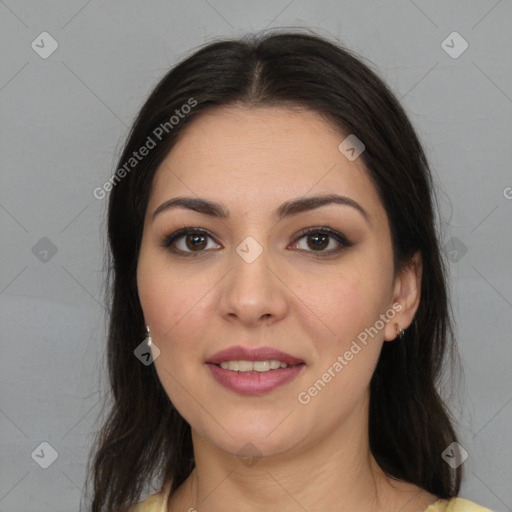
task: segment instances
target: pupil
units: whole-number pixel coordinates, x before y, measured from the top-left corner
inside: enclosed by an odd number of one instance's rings
[[[321,249],[325,248],[328,244],[329,243],[324,243],[327,241],[328,237],[327,235],[318,234],[314,235],[310,235],[310,240],[315,240],[314,244],[317,244],[313,246],[310,244],[310,248],[316,249],[320,248]],[[319,246],[318,242],[319,240],[323,240],[323,244],[321,241]]]

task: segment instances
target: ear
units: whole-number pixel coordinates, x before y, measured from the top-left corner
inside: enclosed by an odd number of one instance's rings
[[[421,253],[418,250],[411,259],[397,274],[395,279],[392,305],[397,314],[387,322],[384,333],[384,340],[391,341],[397,338],[398,334],[395,324],[398,323],[400,329],[406,330],[411,324],[415,314],[419,306],[421,293],[422,263]]]

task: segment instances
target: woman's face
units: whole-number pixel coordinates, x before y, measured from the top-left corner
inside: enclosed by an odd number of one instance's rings
[[[168,396],[196,433],[218,448],[236,455],[250,444],[256,452],[265,455],[293,453],[319,441],[329,433],[366,428],[369,385],[384,340],[395,339],[394,321],[406,328],[408,321],[398,310],[399,279],[393,280],[393,256],[387,216],[360,158],[351,161],[337,148],[345,137],[315,113],[281,108],[255,108],[236,106],[210,111],[192,123],[157,171],[147,209],[137,275],[139,294],[144,316],[160,354],[155,361],[157,373]],[[177,197],[198,201],[194,208],[167,203]],[[311,197],[342,196],[340,202],[307,202]],[[199,200],[214,203],[215,207],[200,205]],[[288,367],[268,361],[288,362]]]

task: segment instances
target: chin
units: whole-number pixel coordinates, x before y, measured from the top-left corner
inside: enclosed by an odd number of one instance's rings
[[[263,456],[268,457],[284,455],[300,443],[300,434],[292,430],[292,422],[285,427],[286,419],[281,425],[282,417],[278,421],[273,415],[272,422],[266,420],[254,421],[242,421],[224,422],[221,427],[212,429],[212,421],[206,420],[206,428],[202,429],[199,424],[197,430],[193,425],[192,427],[203,439],[229,454],[241,457],[252,457]],[[301,437],[308,437],[305,431]]]

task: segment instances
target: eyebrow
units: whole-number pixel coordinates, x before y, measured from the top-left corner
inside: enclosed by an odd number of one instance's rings
[[[279,220],[304,212],[316,209],[323,206],[331,204],[335,204],[352,207],[356,210],[363,216],[367,223],[370,223],[368,214],[362,206],[351,198],[334,194],[327,194],[327,195],[303,197],[285,202],[276,210],[276,218]],[[166,201],[156,208],[152,216],[153,219],[162,212],[177,208],[188,209],[206,215],[223,219],[228,219],[230,216],[229,211],[225,205],[201,198],[185,197],[177,197]]]

